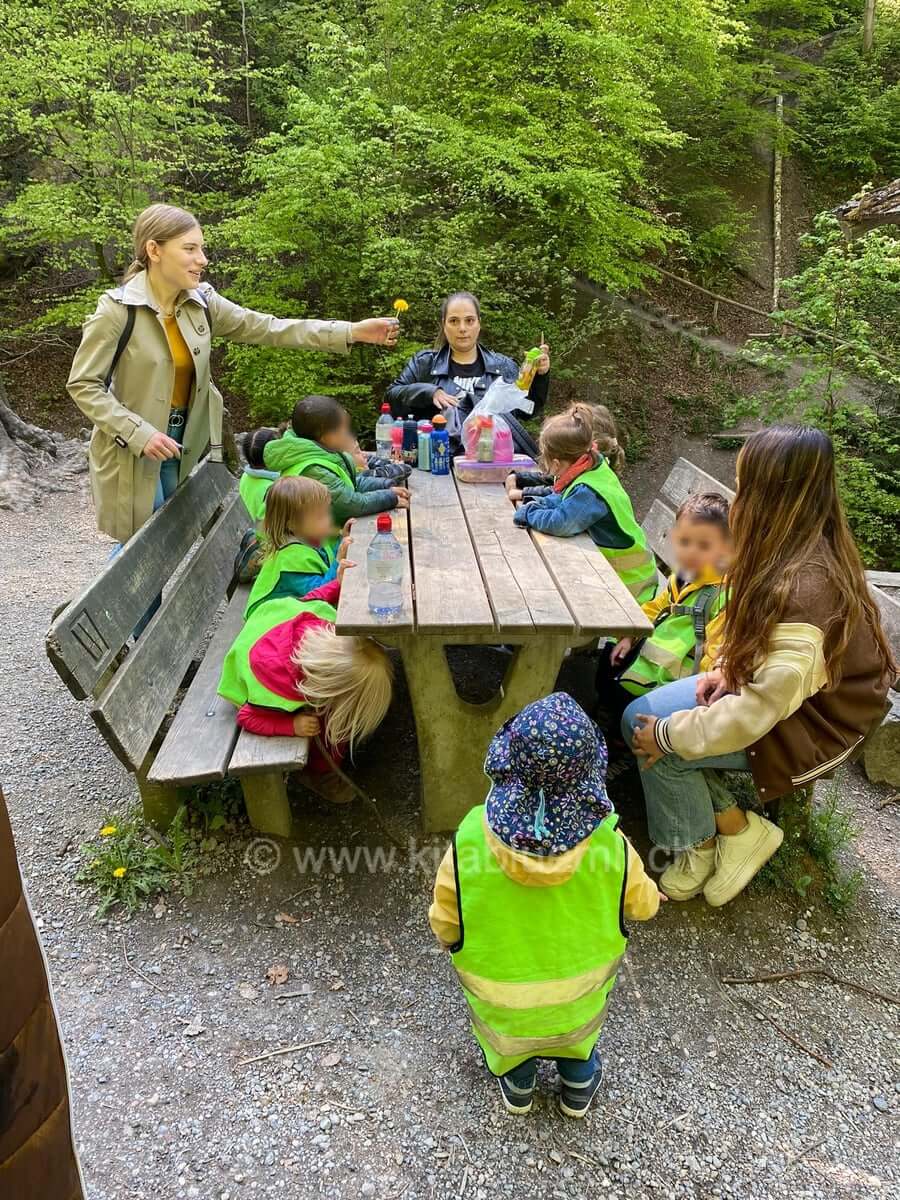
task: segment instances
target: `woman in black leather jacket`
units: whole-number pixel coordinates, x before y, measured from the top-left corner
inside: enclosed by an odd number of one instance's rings
[[[417,420],[430,419],[440,412],[446,417],[451,436],[458,436],[465,417],[497,376],[513,382],[518,375],[519,367],[512,359],[489,350],[479,343],[480,326],[480,306],[476,297],[467,291],[450,294],[441,306],[441,328],[438,348],[419,351],[409,360],[399,375],[388,388],[385,397],[395,417],[414,416]],[[549,346],[542,345],[542,353],[528,396],[534,403],[534,411],[539,412],[545,403],[549,389]],[[513,431],[517,444],[520,440],[514,424]]]

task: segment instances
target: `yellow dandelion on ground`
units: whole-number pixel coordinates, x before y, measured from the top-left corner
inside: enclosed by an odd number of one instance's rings
[[[127,868],[123,866],[121,866],[114,869],[113,874],[114,878],[122,878],[126,874]]]
[[[100,836],[107,837],[117,833],[117,825],[109,824],[101,828],[100,832]]]
[[[393,309],[399,314],[408,311],[409,305],[405,299],[399,298],[393,302]]]

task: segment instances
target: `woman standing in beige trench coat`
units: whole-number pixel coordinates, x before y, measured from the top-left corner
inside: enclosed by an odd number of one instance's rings
[[[91,483],[99,530],[125,543],[188,475],[208,448],[214,458],[221,459],[223,401],[210,376],[210,346],[212,333],[236,342],[347,353],[354,342],[394,345],[399,332],[396,318],[374,318],[359,322],[283,319],[239,307],[200,280],[207,263],[201,229],[192,214],[169,205],[153,205],[138,216],[134,229],[135,257],[120,286],[103,294],[93,315],[86,320],[67,384],[70,396],[94,425],[89,456]],[[130,311],[134,314],[134,325],[108,387],[107,381]]]

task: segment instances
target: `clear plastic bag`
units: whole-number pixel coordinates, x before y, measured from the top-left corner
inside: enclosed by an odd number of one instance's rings
[[[482,398],[465,418],[462,429],[462,439],[466,457],[473,460],[477,458],[477,443],[484,427],[483,417],[493,417],[495,460],[499,461],[496,451],[507,446],[512,447],[512,434],[502,415],[517,410],[530,414],[534,407],[534,402],[525,395],[516,383],[497,378],[489,387]]]

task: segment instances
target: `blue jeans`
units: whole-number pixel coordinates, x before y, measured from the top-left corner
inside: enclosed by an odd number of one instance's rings
[[[734,753],[688,761],[675,754],[666,755],[640,774],[645,800],[650,838],[656,846],[677,852],[692,848],[712,838],[716,834],[715,814],[735,806],[735,801],[719,777],[718,772],[725,770],[750,772],[746,751],[742,750]],[[630,703],[622,715],[622,734],[630,747],[637,714],[663,717],[696,707],[695,692],[697,677],[692,676],[665,685]]]
[[[596,1048],[588,1060],[578,1060],[570,1058],[558,1058],[554,1059],[561,1077],[566,1082],[575,1084],[588,1082],[592,1079],[597,1068]],[[524,1091],[530,1090],[534,1085],[538,1059],[534,1057],[523,1062],[506,1074],[505,1078]]]
[[[180,458],[165,459],[161,464],[153,504],[153,512],[156,512],[175,491],[179,483]],[[179,412],[172,412],[166,433],[180,444],[182,444],[187,415]],[[134,628],[133,635],[136,641],[161,605],[161,593],[151,603],[146,612]],[[123,547],[120,542],[112,547],[109,556],[110,561],[120,553]]]

